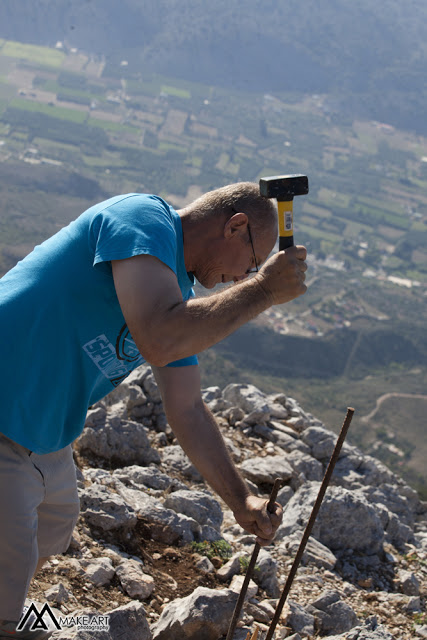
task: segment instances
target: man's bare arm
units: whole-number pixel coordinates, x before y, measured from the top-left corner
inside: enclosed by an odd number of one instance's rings
[[[215,419],[201,398],[199,371],[197,366],[152,368],[160,389],[168,421],[184,451],[213,489],[226,503],[233,512],[237,522],[249,532],[255,534],[262,545],[268,544],[280,523],[282,512],[281,507],[277,504],[273,513],[269,515],[266,508],[268,501],[252,495],[231,459]]]
[[[271,306],[291,300],[305,292],[305,249],[294,247],[286,252],[280,252],[268,260],[256,276],[210,296],[183,301],[175,274],[164,263],[152,256],[143,255],[112,262],[115,287],[124,316],[132,336],[143,357],[154,366],[163,366],[172,361],[198,353],[218,342]]]

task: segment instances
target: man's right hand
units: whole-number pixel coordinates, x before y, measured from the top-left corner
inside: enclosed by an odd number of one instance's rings
[[[271,305],[276,305],[288,302],[302,295],[306,292],[307,288],[305,284],[305,273],[307,269],[306,257],[308,252],[304,246],[298,245],[276,253],[267,260],[255,277],[264,291],[271,298]]]

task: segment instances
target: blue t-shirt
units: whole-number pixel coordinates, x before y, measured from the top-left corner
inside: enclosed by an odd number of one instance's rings
[[[0,433],[39,454],[55,451],[71,443],[82,431],[88,407],[106,395],[144,361],[128,330],[116,295],[110,261],[145,254],[155,256],[168,266],[176,275],[184,301],[193,296],[194,277],[185,270],[181,221],[176,211],[159,197],[142,194],[128,194],[115,197],[91,207],[66,227],[37,247],[0,280],[0,326],[1,348],[0,398],[1,414]],[[167,366],[183,366],[197,364],[197,358],[193,356]]]

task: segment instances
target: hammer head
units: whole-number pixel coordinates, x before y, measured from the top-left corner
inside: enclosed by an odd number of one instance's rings
[[[291,175],[275,176],[267,177],[260,179],[259,183],[261,195],[268,198],[275,198],[279,201],[287,201],[292,200],[294,196],[303,195],[307,194],[309,190],[308,183],[308,178],[306,175],[298,174],[293,174]]]

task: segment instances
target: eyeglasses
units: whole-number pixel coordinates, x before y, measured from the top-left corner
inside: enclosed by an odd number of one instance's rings
[[[249,238],[252,250],[255,267],[253,268],[249,268],[245,273],[247,274],[256,273],[259,271],[255,253],[250,226],[249,222],[248,221],[247,228],[248,228]],[[233,206],[232,209],[233,213],[238,213],[238,212]]]
[[[250,227],[249,223],[249,221],[247,225],[249,236],[250,242],[252,250],[255,266],[254,268],[251,268],[246,271],[246,274],[255,273],[259,272],[258,271],[258,266],[254,249]]]

